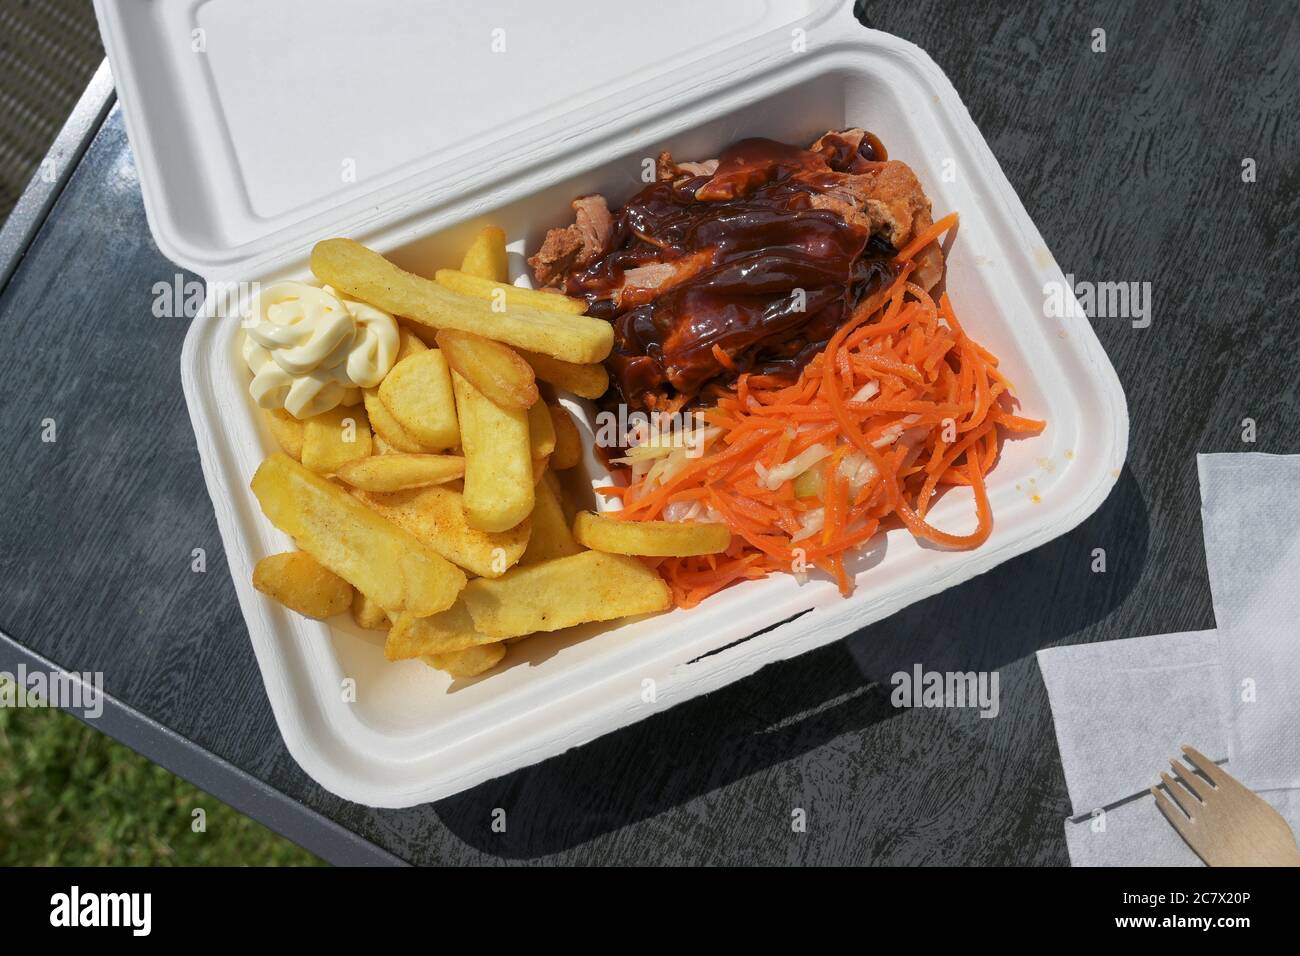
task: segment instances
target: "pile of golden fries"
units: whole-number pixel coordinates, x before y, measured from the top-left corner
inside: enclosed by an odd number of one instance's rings
[[[324,619],[348,608],[359,627],[386,630],[385,653],[389,660],[418,659],[459,679],[481,675],[504,660],[507,643],[576,625],[668,610],[670,590],[652,567],[635,556],[718,553],[731,542],[725,525],[626,522],[573,510],[556,475],[583,460],[579,431],[551,389],[596,399],[609,387],[604,361],[614,342],[609,323],[586,316],[583,301],[509,285],[504,232],[490,227],[480,233],[458,270],[439,269],[432,280],[407,272],[351,239],[329,239],[314,246],[310,268],[321,283],[397,316],[401,343],[395,364],[377,387],[365,390],[362,404],[336,408],[301,422],[282,410],[264,412],[269,430],[283,451],[266,458],[252,479],[252,489],[270,522],[293,538],[300,551],[266,556],[254,569],[254,587],[301,614]]]

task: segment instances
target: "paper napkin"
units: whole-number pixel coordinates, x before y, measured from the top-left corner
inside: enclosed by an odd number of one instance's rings
[[[1257,454],[1198,455],[1206,560],[1216,619],[1223,693],[1228,708],[1227,749],[1235,777],[1254,790],[1300,787],[1300,457]]]
[[[1220,763],[1228,746],[1216,632],[1198,631],[1040,650],[1037,656],[1051,705],[1073,815],[1064,824],[1068,852],[1074,866],[1195,866],[1201,862],[1158,810],[1149,790],[1186,742]],[[1261,792],[1296,831],[1300,834],[1300,788]],[[1224,769],[1238,773],[1230,760]]]
[[[1152,786],[1182,745],[1189,743],[1213,760],[1223,760],[1227,751],[1217,694],[1220,681],[1215,631],[1197,631],[1039,650],[1037,657],[1050,701],[1073,817],[1079,817],[1123,800]]]
[[[1200,861],[1163,818],[1148,790],[1184,744],[1190,744],[1217,762],[1279,810],[1295,832],[1300,833],[1300,456],[1230,454],[1198,456],[1205,549],[1217,629],[1039,650],[1038,660],[1048,693],[1073,814],[1064,824],[1067,845],[1073,865],[1195,865]]]

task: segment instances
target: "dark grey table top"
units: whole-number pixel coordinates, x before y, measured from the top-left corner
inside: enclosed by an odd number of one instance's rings
[[[1195,3],[1134,8],[1120,1],[1059,8],[987,2],[951,6],[925,0],[910,4],[865,4],[871,24],[919,43],[947,71],[1064,270],[1088,281],[1150,281],[1155,305],[1149,329],[1111,318],[1093,322],[1126,388],[1132,421],[1129,461],[1108,501],[1081,527],[1051,544],[852,636],[553,759],[432,805],[401,811],[367,809],[335,798],[308,779],[287,754],[276,728],[228,576],[178,379],[185,320],[152,317],[153,285],[178,273],[151,242],[119,109],[112,108],[0,295],[4,350],[0,547],[0,666],[45,659],[77,671],[102,671],[113,704],[98,726],[333,860],[410,862],[1066,864],[1061,822],[1069,811],[1047,701],[1032,653],[1041,647],[1213,626],[1200,533],[1195,454],[1214,451],[1300,452],[1300,401],[1293,357],[1300,208],[1296,160],[1300,31],[1294,6]],[[945,709],[896,710],[888,703],[888,675],[918,663],[935,670],[999,670],[1003,710],[996,720]],[[207,573],[191,572],[191,549],[207,549]],[[1091,573],[1092,550],[1107,550],[1107,573]],[[492,833],[491,812],[507,809],[507,833]],[[792,809],[807,811],[807,833],[791,832]],[[1242,419],[1255,419],[1259,440],[1243,445]],[[57,421],[57,443],[40,441],[44,418]],[[1255,159],[1259,181],[1242,182],[1242,159]],[[1096,28],[1106,30],[1107,52],[1090,50]]]

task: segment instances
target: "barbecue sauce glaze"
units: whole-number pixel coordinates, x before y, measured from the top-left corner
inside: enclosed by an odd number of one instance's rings
[[[615,218],[613,235],[603,256],[566,277],[565,292],[588,300],[588,314],[612,321],[616,341],[608,361],[613,386],[605,398],[608,404],[626,403],[631,409],[654,409],[676,394],[704,404],[715,385],[728,386],[741,371],[793,378],[825,345],[862,299],[894,279],[894,248],[886,239],[846,222],[835,210],[812,208],[810,197],[829,188],[828,172],[861,172],[868,163],[883,162],[887,155],[878,140],[869,134],[859,146],[828,133],[817,153],[767,139],[744,139],[722,151],[715,175],[652,183],[627,202]],[[628,271],[651,263],[708,263],[689,278],[660,293],[625,297],[622,308],[612,298]],[[715,345],[727,355],[725,364],[715,355]]]

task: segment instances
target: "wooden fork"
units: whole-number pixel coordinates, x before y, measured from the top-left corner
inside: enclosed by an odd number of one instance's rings
[[[1246,866],[1300,866],[1300,854],[1295,837],[1283,817],[1264,800],[1192,747],[1184,745],[1182,751],[1200,776],[1177,760],[1170,761],[1178,783],[1166,773],[1160,773],[1167,797],[1158,786],[1150,788],[1160,810],[1177,832],[1207,865],[1217,867]]]

